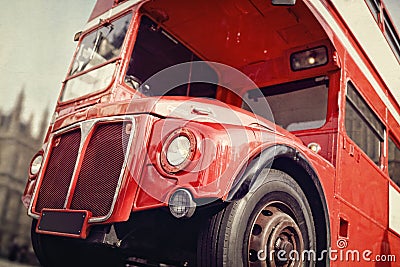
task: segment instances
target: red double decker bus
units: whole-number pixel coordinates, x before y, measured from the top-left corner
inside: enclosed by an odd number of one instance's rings
[[[76,37],[78,45],[65,80],[42,148],[32,159],[26,189],[22,198],[32,220],[32,244],[42,266],[163,266],[167,265],[180,266],[398,266],[400,246],[400,40],[388,8],[379,0],[228,0],[222,1],[142,0],[98,0],[86,26]]]

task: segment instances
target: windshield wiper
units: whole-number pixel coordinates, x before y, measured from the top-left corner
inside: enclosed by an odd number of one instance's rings
[[[102,27],[107,28],[105,27],[109,28],[109,30],[107,34],[103,37],[103,33],[100,28],[97,30],[96,37],[93,49],[91,54],[89,58],[89,60],[92,60],[94,58],[94,54],[97,53],[98,50],[100,45],[100,42],[110,34],[114,29],[114,25],[110,22],[106,20],[101,20],[101,18],[99,24],[102,24]]]
[[[94,46],[92,50],[91,54],[89,58],[89,60],[92,60],[94,57],[94,55],[98,50],[100,42],[100,39],[102,39],[102,32],[100,31],[98,31],[95,41]]]

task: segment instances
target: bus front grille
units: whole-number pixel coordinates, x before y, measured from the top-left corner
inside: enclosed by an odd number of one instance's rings
[[[87,147],[79,174],[71,205],[71,209],[90,210],[94,217],[103,216],[107,215],[111,207],[124,161],[129,137],[123,130],[123,122],[118,123],[100,125],[94,133]]]
[[[117,195],[119,186],[123,173],[125,165],[124,164],[130,138],[130,132],[125,131],[127,121],[108,121],[104,122],[98,121],[87,134],[82,131],[83,127],[69,131],[53,137],[51,153],[38,191],[34,212],[40,213],[43,208],[58,209],[87,210],[91,212],[93,217],[105,217],[110,214]]]
[[[68,190],[74,170],[76,161],[78,156],[79,146],[81,138],[81,133],[79,129],[76,129],[54,137],[52,143],[51,154],[41,184],[36,204],[36,211],[40,213],[43,208],[62,209],[66,200]]]

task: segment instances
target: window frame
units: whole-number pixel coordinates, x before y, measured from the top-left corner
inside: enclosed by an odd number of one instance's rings
[[[122,55],[127,52],[127,48],[129,44],[129,38],[127,38],[131,31],[133,26],[134,26],[135,14],[131,8],[121,13],[114,15],[106,21],[113,22],[127,15],[132,14],[130,21],[127,27],[127,31],[123,42],[121,46],[119,55],[114,57],[109,60],[80,72],[72,75],[70,74],[79,51],[83,39],[94,32],[95,32],[105,25],[100,25],[94,26],[89,29],[83,33],[79,36],[79,41],[71,60],[69,67],[67,71],[67,76],[62,83],[62,87],[59,95],[57,101],[57,105],[64,105],[68,104],[84,99],[88,99],[94,96],[97,96],[106,92],[111,87],[114,82],[120,68],[121,68],[118,63]],[[72,99],[63,100],[66,88],[68,82],[76,78],[81,77],[93,71],[95,71],[104,67],[104,66],[115,64],[114,69],[111,76],[111,80],[107,86],[100,88],[100,87],[96,90]]]
[[[398,61],[400,61],[400,38],[396,30],[396,28],[391,19],[390,16],[386,10],[387,9],[383,9],[382,16],[383,16],[382,20],[383,26],[383,32],[386,39],[394,54]]]
[[[346,135],[377,167],[383,170],[385,165],[384,158],[386,149],[385,145],[387,141],[386,126],[379,117],[368,102],[362,95],[353,81],[349,79],[346,83],[345,105],[344,124],[344,131]],[[366,126],[376,137],[379,141],[378,162],[375,162],[373,158],[350,136],[347,128],[346,127],[346,120],[348,116],[347,112],[347,105],[350,105],[361,119],[361,120]],[[356,97],[358,97],[368,110],[373,116],[372,116],[381,127],[382,133],[379,132],[379,129],[377,129],[364,113],[351,98],[349,95],[349,89],[351,85]]]
[[[124,79],[128,76],[130,76],[131,67],[134,67],[135,54],[138,50],[137,44],[138,45],[140,30],[144,19],[156,26],[158,32],[170,41],[182,47],[190,53],[190,60],[174,64],[163,69],[171,67],[177,64],[193,64],[200,61],[203,64],[208,66],[215,76],[215,82],[211,83],[204,82],[193,82],[190,80],[195,73],[191,73],[192,69],[190,65],[190,74],[189,72],[187,83],[180,85],[185,87],[186,94],[172,93],[177,87],[171,89],[161,94],[156,93],[156,94],[150,96],[183,96],[199,98],[217,99],[219,87],[220,76],[216,69],[215,69],[210,65],[193,49],[185,43],[180,40],[156,21],[153,17],[145,13],[140,13],[137,19],[139,24],[133,46],[127,55],[127,65],[123,74],[124,78],[122,83],[129,88],[136,91],[141,97],[150,97],[140,90],[137,90],[142,87],[134,88]],[[208,95],[204,96],[195,94],[198,93],[190,87],[197,86],[202,84],[205,84],[212,87],[212,95]],[[158,71],[145,78],[141,77],[137,77],[137,75],[132,75],[140,80],[143,84],[159,71]]]
[[[268,116],[264,116],[255,112],[247,107],[248,103],[244,100],[248,94],[249,98],[258,97],[262,97],[267,98],[268,96],[272,96],[306,90],[318,86],[325,85],[327,92],[326,105],[326,109],[324,113],[324,121],[322,125],[315,127],[305,129],[293,130],[289,130],[283,126],[279,126],[292,133],[297,132],[314,131],[319,130],[325,127],[329,121],[330,111],[330,105],[329,101],[331,92],[332,81],[332,77],[328,75],[321,75],[308,78],[304,78],[271,85],[265,86],[259,88],[255,88],[245,91],[241,97],[242,101],[241,108],[266,119],[278,125],[275,119],[275,114],[274,116],[273,111],[269,106]],[[268,103],[268,99],[264,101]],[[269,117],[270,114],[273,117]]]
[[[399,32],[396,25],[393,22],[384,2],[381,0],[364,0],[374,19],[378,25],[379,28],[385,38],[397,60],[400,62],[400,39]]]
[[[390,173],[389,163],[390,156],[389,158],[390,148],[390,144],[392,143],[396,149],[400,152],[400,143],[396,137],[390,132],[388,136],[387,143],[387,173],[390,180],[391,181],[398,187],[400,188],[400,180],[400,176],[398,177],[399,181],[396,182],[391,176]]]
[[[367,5],[370,10],[371,13],[376,21],[377,22],[379,23],[381,16],[381,0],[365,0],[365,1]]]

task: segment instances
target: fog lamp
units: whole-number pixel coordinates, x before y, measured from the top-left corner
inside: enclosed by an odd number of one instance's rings
[[[173,193],[169,199],[169,209],[172,215],[177,218],[182,218],[186,217],[187,218],[191,217],[194,213],[196,208],[196,204],[193,199],[191,194],[188,190],[184,189],[178,189]]]

